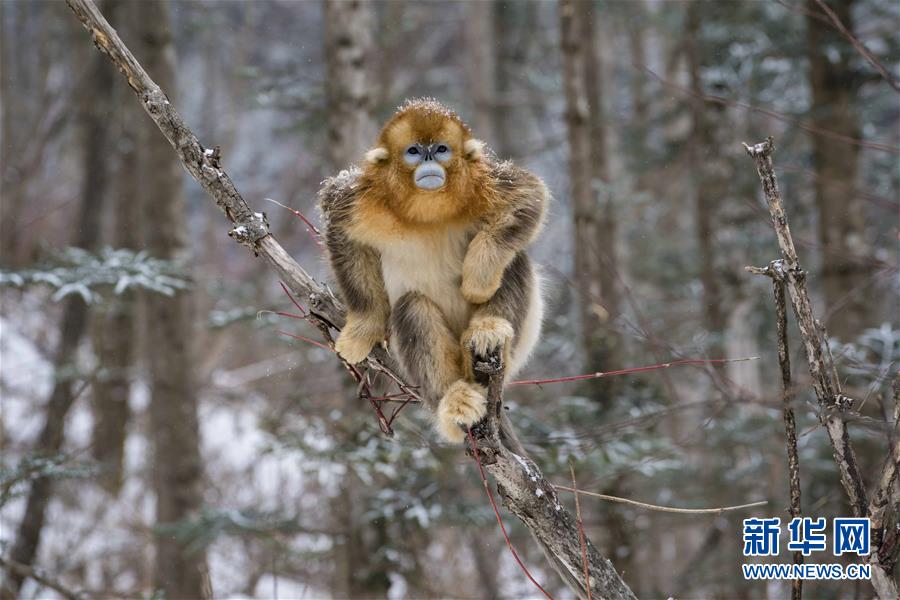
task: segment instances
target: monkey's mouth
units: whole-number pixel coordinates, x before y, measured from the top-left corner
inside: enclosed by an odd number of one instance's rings
[[[422,165],[416,169],[414,178],[415,184],[418,188],[426,190],[434,190],[443,186],[445,182],[445,173],[442,167],[433,163]]]
[[[416,185],[420,188],[432,190],[441,187],[444,183],[444,177],[439,175],[426,175],[417,179],[416,180]]]

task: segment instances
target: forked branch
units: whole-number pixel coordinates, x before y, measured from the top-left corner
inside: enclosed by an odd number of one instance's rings
[[[884,518],[887,505],[886,497],[896,493],[897,463],[900,453],[895,436],[892,441],[880,482],[872,503],[868,502],[864,485],[845,419],[845,414],[853,405],[853,400],[842,393],[837,371],[830,356],[827,337],[823,327],[814,317],[806,283],[806,272],[801,268],[789,227],[773,166],[774,139],[770,136],[762,143],[744,147],[755,162],[781,252],[782,258],[765,267],[746,267],[749,272],[771,276],[776,286],[776,303],[779,299],[779,290],[787,289],[801,336],[813,385],[819,408],[819,420],[825,426],[833,451],[833,456],[854,517],[876,517],[872,522],[872,584],[880,598],[895,600],[898,596],[897,585],[892,575],[896,560],[896,552],[886,550],[885,546],[891,539],[896,544],[896,531],[889,531]],[[799,511],[799,484],[794,482],[794,477],[800,477],[791,466],[792,508],[795,492]],[[783,306],[779,315],[779,345],[784,341],[786,353],[786,333],[781,332],[784,324]],[[789,366],[782,361],[783,375],[789,376]]]

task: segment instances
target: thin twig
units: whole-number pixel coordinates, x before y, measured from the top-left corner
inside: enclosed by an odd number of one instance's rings
[[[85,596],[81,593],[73,591],[58,581],[45,575],[40,569],[23,564],[4,557],[0,557],[0,567],[26,578],[31,578],[40,585],[52,589],[68,600],[80,600]]]
[[[306,226],[313,240],[322,252],[326,249],[321,241],[322,235],[318,228],[302,213],[300,211],[290,207],[270,198],[266,198],[264,199],[286,209],[302,220]]]
[[[659,512],[690,514],[720,514],[726,512],[751,508],[767,505],[769,501],[760,501],[741,505],[711,508],[691,509],[668,507],[641,502],[630,499],[576,489],[575,488],[554,484],[555,489],[598,498],[609,501],[631,505]]]
[[[785,425],[789,475],[790,503],[789,513],[793,519],[801,516],[801,492],[795,416],[791,405],[794,395],[794,389],[791,382],[791,372],[787,326],[787,316],[785,286],[783,279],[775,276],[773,268],[773,287],[776,310],[776,321],[778,356],[783,388],[782,408]],[[797,578],[792,581],[792,600],[802,600],[802,579]],[[793,563],[799,565],[804,563],[802,552],[796,550],[793,554]]]
[[[584,531],[583,520],[581,514],[579,494],[573,465],[570,460],[570,469],[572,480],[572,484],[575,495],[576,513],[576,518],[578,522],[580,537],[580,542],[582,550],[582,559],[584,571],[585,585],[588,600],[592,600],[590,581],[590,575],[587,557],[586,537]]]
[[[322,343],[312,339],[300,335],[294,334],[280,330],[278,330],[278,333],[298,340],[306,342],[315,346],[326,350],[333,353],[335,352],[334,349]]]
[[[508,385],[541,385],[551,383],[571,382],[623,375],[666,369],[675,366],[716,364],[758,360],[759,356],[733,359],[682,359],[659,364],[611,371],[543,379],[520,380],[509,382]]]
[[[872,54],[865,45],[848,30],[834,11],[822,0],[815,0],[818,5],[826,14],[828,18],[836,29],[849,41],[858,52],[885,80],[895,91],[900,92],[900,85],[881,63]]]
[[[669,88],[677,90],[684,94],[697,97],[706,102],[728,106],[733,106],[768,116],[780,121],[797,126],[799,128],[832,140],[857,146],[885,152],[896,155],[900,153],[900,147],[884,143],[867,141],[863,139],[856,138],[818,127],[805,120],[799,119],[774,111],[724,97],[710,94],[698,94],[687,88],[664,78],[645,66],[634,63],[630,63],[634,69],[645,72],[662,85]]]

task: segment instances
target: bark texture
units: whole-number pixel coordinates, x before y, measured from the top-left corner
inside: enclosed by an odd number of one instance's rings
[[[635,598],[610,561],[602,556],[589,539],[583,538],[576,517],[561,506],[554,486],[546,480],[537,465],[525,454],[511,429],[503,407],[503,364],[497,355],[485,359],[475,358],[476,380],[488,388],[488,417],[471,429],[481,463],[494,478],[503,504],[525,524],[552,566],[569,588],[581,598],[591,597],[612,600],[622,600]],[[585,579],[585,561],[589,575],[587,586]]]
[[[608,190],[608,163],[600,83],[600,66],[596,51],[592,3],[563,0],[559,3],[569,154],[570,186],[574,220],[574,278],[576,282],[583,346],[587,364],[593,369],[605,369],[616,362],[619,341],[612,323],[618,314],[618,296],[615,279],[615,222]]]
[[[113,81],[113,71],[105,61],[92,57],[84,83],[83,100],[79,105],[79,118],[82,127],[81,142],[84,149],[83,177],[80,192],[80,206],[73,245],[88,250],[95,250],[99,239],[102,208],[107,191],[108,175],[109,126],[106,114],[110,106],[109,95],[96,94],[94,90],[108,90]],[[65,299],[60,325],[59,343],[53,361],[56,381],[45,407],[44,422],[34,446],[34,453],[39,456],[50,457],[60,454],[64,444],[66,418],[76,398],[76,380],[65,372],[74,366],[76,351],[87,329],[89,318],[89,309],[80,295],[71,295]],[[38,552],[48,504],[53,496],[53,479],[39,478],[33,481],[26,500],[25,512],[16,534],[15,541],[9,555],[12,562],[27,566],[33,565]],[[6,585],[15,595],[26,578],[22,570],[9,570]]]
[[[207,598],[205,557],[201,551],[189,551],[184,540],[180,539],[166,526],[193,517],[202,506],[203,477],[198,422],[198,401],[193,374],[194,351],[191,344],[193,319],[190,291],[182,290],[169,297],[158,294],[145,295],[145,334],[150,387],[150,434],[153,441],[153,485],[156,496],[156,585],[169,598]],[[147,252],[154,257],[177,262],[185,259],[187,232],[185,223],[186,213],[181,164],[152,124],[144,119],[138,135],[138,158],[142,235]],[[147,1],[136,4],[134,28],[139,52],[148,68],[167,89],[176,89],[175,58],[168,3]]]
[[[791,406],[794,395],[791,380],[791,370],[788,338],[786,296],[784,280],[775,277],[773,272],[773,286],[775,303],[778,352],[778,358],[783,388],[782,407],[785,427],[788,462],[790,498],[789,513],[792,519],[801,516],[801,491],[796,426],[794,412]],[[792,600],[801,600],[803,579],[793,579],[792,584]],[[792,557],[794,564],[804,564],[803,552],[795,551]]]
[[[814,133],[811,138],[815,171],[814,190],[819,216],[819,240],[822,250],[822,282],[828,311],[840,311],[839,317],[827,323],[830,334],[843,341],[850,341],[867,326],[871,326],[872,299],[862,293],[862,286],[872,272],[866,260],[870,253],[865,234],[864,202],[853,190],[859,177],[859,146],[838,143]],[[856,53],[848,41],[830,24],[815,17],[823,14],[816,0],[807,0],[807,51],[809,62],[808,78],[812,97],[810,122],[815,128],[827,130],[845,137],[860,139],[862,134],[854,103],[858,82],[850,64]],[[848,30],[853,31],[852,8],[856,0],[831,0],[828,5]]]
[[[136,297],[132,291],[127,290],[121,294],[112,295],[96,310],[92,323],[92,342],[100,364],[105,367],[97,377],[92,388],[94,423],[92,434],[92,451],[94,458],[101,466],[100,480],[103,487],[112,494],[117,494],[122,485],[124,450],[130,413],[131,371],[135,357],[136,321]],[[145,118],[128,100],[124,86],[112,85],[113,103],[109,117],[115,132],[110,151],[116,162],[114,179],[111,183],[114,192],[110,199],[114,204],[106,238],[113,247],[134,250],[139,249],[140,205],[140,188],[133,166],[139,164],[137,130]],[[124,26],[133,25],[136,18],[127,13],[135,11],[135,4],[114,0],[109,3]]]
[[[264,217],[253,213],[211,152],[207,154],[160,88],[149,76],[122,42],[91,0],[66,0],[73,12],[91,33],[95,43],[116,65],[127,79],[147,112],[174,149],[185,168],[217,203],[234,226],[232,237],[265,259],[285,283],[297,296],[306,300],[311,312],[327,326],[338,328],[345,322],[345,309],[327,288],[313,280],[287,253],[268,231]],[[583,576],[578,528],[574,517],[562,506],[555,503],[549,508],[539,501],[535,485],[540,485],[544,495],[553,491],[536,464],[526,459],[520,460],[508,450],[498,447],[500,422],[508,420],[492,411],[484,423],[491,431],[477,436],[479,448],[485,443],[489,443],[498,459],[487,467],[502,488],[506,507],[522,520],[536,538],[543,540],[542,547],[553,565],[574,565],[575,573]],[[617,599],[634,597],[610,563],[588,542],[588,555],[592,573],[591,582],[594,597]],[[392,361],[382,349],[376,349],[365,362],[370,369],[389,371],[399,381]],[[563,580],[577,593],[583,595],[583,582],[567,568],[570,575]],[[494,375],[495,387],[500,380]]]
[[[363,0],[324,0],[325,42],[326,71],[328,75],[326,82],[326,93],[328,101],[328,151],[331,164],[342,168],[359,160],[375,141],[376,127],[372,118],[374,95],[370,77],[373,52],[374,3]]]
[[[472,117],[472,126],[476,136],[486,142],[490,148],[495,148],[498,141],[495,124],[497,102],[497,68],[498,42],[495,36],[495,14],[498,9],[498,3],[490,2],[467,2],[465,6],[467,26],[465,30],[465,49],[471,69],[467,70],[468,84],[473,104]]]

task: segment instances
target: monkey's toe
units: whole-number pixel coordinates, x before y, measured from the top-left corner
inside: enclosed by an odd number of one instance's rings
[[[454,443],[462,442],[465,438],[465,434],[461,426],[473,425],[482,419],[486,413],[486,390],[482,386],[461,380],[452,384],[439,403],[437,414],[437,428],[440,434],[447,440]]]
[[[344,359],[351,364],[356,364],[363,361],[367,357],[374,345],[367,340],[348,334],[342,331],[337,340],[334,347],[336,352]]]
[[[486,356],[495,349],[506,346],[514,336],[514,331],[509,321],[500,317],[487,316],[483,317],[477,317],[472,320],[469,327],[463,335],[462,340],[463,345],[473,351],[479,356]]]

